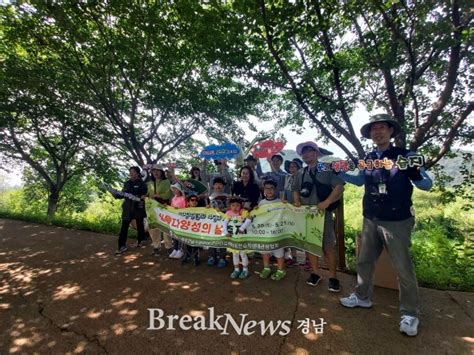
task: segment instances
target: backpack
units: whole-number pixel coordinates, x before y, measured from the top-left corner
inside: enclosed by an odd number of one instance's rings
[[[312,175],[310,171],[309,174],[313,182],[313,186],[317,187],[316,188],[316,193],[320,202],[325,201],[329,196],[332,193],[333,189],[331,185],[324,184],[319,182],[316,178],[316,175]],[[330,211],[334,211],[336,209],[340,206],[340,200],[338,200],[330,204],[326,210]],[[305,173],[310,170],[307,166],[306,168],[304,168],[302,176],[301,185],[303,185]]]

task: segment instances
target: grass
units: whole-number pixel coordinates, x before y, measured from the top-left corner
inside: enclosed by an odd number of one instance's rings
[[[456,201],[445,204],[441,204],[441,194],[437,192],[428,192],[415,189],[413,199],[416,216],[416,223],[412,236],[412,243],[411,252],[418,280],[420,285],[433,288],[467,291],[474,291],[474,215],[469,211],[462,208],[468,201],[461,197],[457,197]],[[362,202],[363,188],[348,185],[344,194],[345,218],[345,229],[346,259],[349,270],[356,272],[355,264],[356,238],[360,233],[362,225]]]
[[[419,283],[423,286],[442,289],[469,291],[474,291],[474,214],[462,208],[468,201],[461,197],[452,202],[442,204],[440,193],[415,190],[413,200],[416,213],[416,223],[412,238],[412,246],[411,251]],[[58,226],[104,233],[119,234],[121,218],[120,200],[115,200],[109,195],[105,195],[89,205],[85,212],[64,214],[58,213],[51,223]],[[346,259],[349,270],[355,272],[356,256],[356,240],[361,231],[362,223],[362,201],[363,189],[348,184],[344,194]],[[46,215],[30,204],[26,203],[21,189],[0,194],[0,217],[48,224]],[[131,231],[131,236],[136,236],[135,231]]]

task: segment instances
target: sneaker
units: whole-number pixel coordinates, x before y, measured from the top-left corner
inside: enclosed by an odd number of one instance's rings
[[[292,258],[288,259],[285,260],[286,267],[291,268],[296,266],[297,264],[296,260],[295,260]]]
[[[400,325],[400,332],[405,334],[409,336],[416,336],[417,334],[417,330],[419,323],[419,321],[417,317],[407,315],[403,315],[401,318]]]
[[[235,279],[239,278],[239,277],[241,273],[241,271],[236,269],[234,269],[230,276],[231,279]]]
[[[214,266],[216,263],[216,261],[214,257],[210,256],[207,261],[207,265],[210,266]]]
[[[286,276],[286,272],[283,270],[278,269],[275,273],[271,275],[271,279],[275,281],[278,281],[282,279]]]
[[[264,268],[260,273],[260,278],[263,279],[267,279],[271,274],[271,269],[269,268]]]
[[[309,261],[308,259],[303,266],[305,271],[312,271],[312,266],[310,262]]]
[[[121,255],[127,251],[128,250],[127,247],[124,246],[120,248],[115,252],[115,255]]]
[[[169,258],[175,258],[175,256],[178,251],[179,250],[173,250],[169,256]]]
[[[365,308],[371,308],[372,306],[372,301],[368,300],[363,300],[359,298],[358,297],[355,293],[352,293],[349,297],[341,298],[340,299],[340,303],[344,306],[350,308],[360,307]]]
[[[330,292],[334,292],[337,293],[341,291],[341,288],[339,280],[336,278],[329,278],[329,282],[328,289]]]
[[[243,270],[240,272],[239,279],[246,279],[248,277],[249,273],[249,271],[247,270]]]
[[[225,268],[227,264],[226,260],[224,258],[220,258],[217,264],[218,269],[219,268]]]
[[[135,248],[144,248],[145,246],[146,245],[142,242],[137,242],[137,245],[136,243]]]
[[[182,250],[178,250],[175,255],[174,258],[176,259],[180,259],[182,258],[184,254]]]
[[[315,287],[316,286],[321,282],[322,278],[322,277],[316,274],[311,273],[310,277],[307,279],[306,284],[310,285]]]

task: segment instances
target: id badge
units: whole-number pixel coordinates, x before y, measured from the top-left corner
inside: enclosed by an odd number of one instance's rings
[[[387,194],[386,186],[387,185],[383,183],[379,183],[378,186],[378,190],[379,194]]]

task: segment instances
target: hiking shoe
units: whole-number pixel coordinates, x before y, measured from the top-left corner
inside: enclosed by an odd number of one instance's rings
[[[370,308],[372,307],[372,303],[369,299],[365,300],[360,299],[355,293],[352,293],[349,297],[341,298],[340,299],[340,303],[344,306],[350,308],[360,307],[365,308]]]
[[[407,315],[403,315],[401,318],[400,325],[400,332],[405,334],[409,336],[416,336],[417,334],[417,330],[419,323],[419,321],[417,317]]]
[[[231,279],[235,279],[239,278],[239,277],[241,273],[241,271],[236,269],[234,269],[230,276]]]
[[[264,268],[260,273],[260,278],[263,279],[267,279],[271,274],[271,269],[269,268]]]
[[[328,289],[330,292],[334,292],[337,293],[341,291],[341,288],[339,280],[336,278],[329,278],[329,282]]]
[[[321,282],[322,278],[322,277],[316,274],[311,273],[310,277],[307,279],[306,284],[307,284],[314,287],[318,285]]]
[[[220,258],[217,264],[218,269],[219,268],[225,268],[227,264],[226,260],[224,258]]]
[[[286,276],[286,272],[283,270],[278,269],[275,273],[271,275],[271,279],[275,281],[278,281],[282,279]]]
[[[124,247],[120,247],[115,253],[115,255],[121,255],[127,251],[128,250],[127,247],[123,246]]]
[[[216,261],[214,257],[210,256],[207,261],[207,265],[210,266],[214,266],[216,263]]]
[[[245,270],[243,270],[240,272],[239,279],[246,279],[248,277],[249,273],[249,271],[244,269]]]
[[[296,266],[297,264],[296,260],[295,260],[292,258],[288,259],[285,260],[286,267],[291,268]]]

